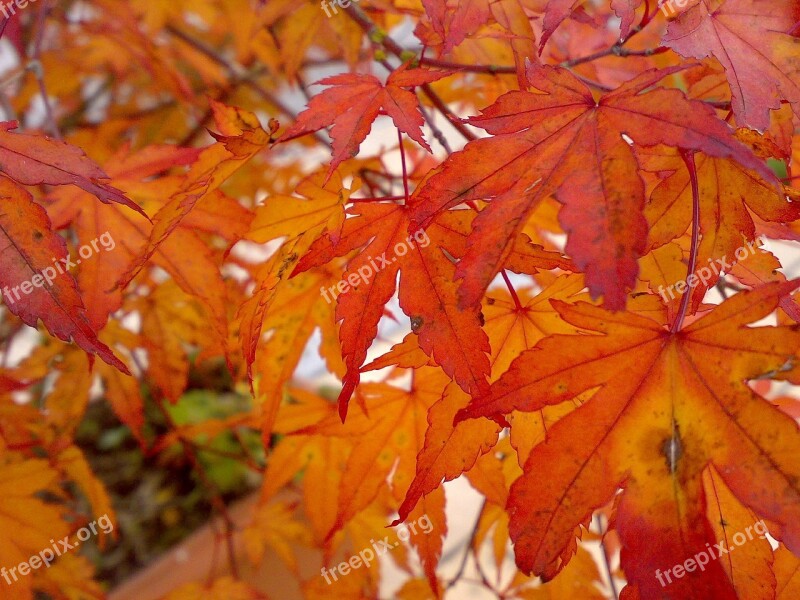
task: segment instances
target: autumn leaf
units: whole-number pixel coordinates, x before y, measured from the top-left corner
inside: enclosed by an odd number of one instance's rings
[[[347,370],[339,398],[339,413],[344,420],[349,400],[360,379],[360,370],[368,349],[377,333],[377,325],[383,313],[383,307],[395,292],[397,273],[401,273],[399,285],[399,305],[409,317],[422,349],[470,394],[485,389],[488,366],[486,337],[480,327],[478,312],[474,310],[459,310],[454,304],[456,291],[453,281],[454,266],[439,247],[447,242],[439,237],[408,235],[409,223],[405,208],[395,204],[363,204],[349,211],[354,218],[348,218],[334,240],[330,234],[320,238],[299,262],[293,274],[327,262],[332,258],[359,249],[358,255],[349,262],[341,282],[352,288],[344,294],[344,286],[326,291],[329,297],[338,293],[336,319],[341,322],[340,335]],[[435,294],[436,301],[431,303],[422,291]]]
[[[261,127],[257,117],[249,112],[212,101],[211,106],[221,133],[214,136],[219,142],[201,152],[177,192],[165,203],[154,217],[153,227],[146,247],[118,282],[118,287],[125,287],[178,226],[182,220],[188,216],[197,203],[210,196],[245,163],[262,150],[271,139]]]
[[[114,511],[107,491],[101,482],[95,476],[81,451],[75,445],[63,451],[57,458],[58,462],[58,467],[64,471],[66,477],[78,484],[92,506],[92,513],[97,520],[104,516],[112,525],[113,534],[113,525],[116,521],[116,515]],[[102,546],[106,545],[109,534],[105,529],[99,529],[98,534]]]
[[[82,150],[65,142],[28,134],[10,133],[19,126],[16,121],[0,122],[0,170],[12,179],[23,185],[36,185],[44,183],[51,185],[74,185],[97,197],[103,204],[118,203],[133,209],[146,217],[142,208],[126,197],[124,193],[104,182],[108,177],[103,170],[86,156]]]
[[[587,284],[594,297],[603,294],[606,307],[619,310],[625,306],[626,289],[634,286],[638,270],[637,261],[644,253],[647,224],[643,215],[645,192],[634,153],[626,138],[645,146],[660,144],[703,151],[712,156],[731,158],[771,180],[772,174],[733,137],[729,128],[717,119],[710,108],[686,98],[681,92],[659,88],[648,90],[666,76],[680,71],[676,68],[643,73],[595,101],[589,88],[564,69],[543,66],[529,69],[529,80],[540,92],[510,92],[468,122],[486,129],[493,137],[470,142],[462,152],[455,154],[412,198],[411,227],[428,225],[436,213],[467,201],[488,198],[493,199],[476,219],[465,260],[477,261],[476,255],[499,269],[508,243],[523,227],[531,213],[542,200],[554,192],[563,206],[558,218],[569,236],[565,251],[586,274]],[[479,282],[468,283],[476,271],[464,272],[465,284],[485,288],[489,282],[484,272]]]
[[[384,384],[366,384],[362,386],[369,397],[379,399],[380,403],[371,402],[367,412],[360,407],[351,414],[344,427],[335,416],[329,415],[314,425],[299,430],[297,434],[347,439],[358,433],[370,432],[370,435],[360,435],[347,459],[347,470],[355,476],[341,481],[337,495],[336,517],[326,538],[330,538],[376,499],[390,474],[395,495],[402,497],[406,492],[413,478],[416,456],[423,450],[420,435],[425,423],[425,416],[433,403],[440,398],[448,379],[437,369],[425,368],[414,372],[414,385],[411,392]],[[431,589],[439,590],[435,570],[442,548],[442,538],[447,530],[444,514],[444,490],[437,489],[418,502],[416,507],[407,505],[401,509],[410,520],[418,521],[425,514],[432,520],[430,532],[412,537],[411,542],[418,549]]]
[[[789,202],[774,181],[767,180],[729,159],[717,159],[700,155],[695,158],[698,179],[700,212],[699,229],[701,236],[696,261],[697,267],[693,274],[701,282],[692,290],[691,309],[696,310],[707,290],[717,282],[720,271],[729,272],[736,263],[755,253],[760,241],[755,240],[756,230],[751,211],[766,221],[793,221],[800,216],[797,205]],[[649,245],[654,248],[677,238],[686,231],[692,219],[692,194],[689,174],[685,166],[676,160],[674,174],[664,179],[653,191],[644,212],[649,224]],[[680,279],[688,279],[684,269]]]
[[[433,30],[439,37],[441,41],[440,54],[446,54],[461,43],[466,37],[474,33],[489,20],[491,15],[490,2],[486,0],[471,0],[459,3],[454,7],[448,7],[444,0],[423,0],[423,5]],[[417,36],[424,36],[424,31],[418,31]]]
[[[721,565],[739,598],[768,599],[774,598],[775,576],[772,570],[773,554],[771,546],[765,535],[766,527],[750,510],[741,505],[719,476],[713,466],[709,466],[703,474],[703,480],[707,502],[707,516],[715,535],[715,539],[723,541],[723,547],[729,549],[728,555]],[[747,543],[739,544],[742,535],[746,536]],[[733,556],[732,552],[735,548],[740,550]]]
[[[430,147],[423,137],[422,130],[423,120],[416,95],[407,89],[436,81],[450,74],[446,71],[431,71],[424,69],[409,69],[404,65],[390,74],[385,85],[372,75],[350,74],[333,76],[320,80],[317,84],[331,87],[313,98],[307,109],[300,114],[296,123],[279,138],[278,142],[284,142],[332,125],[331,134],[333,141],[333,158],[328,173],[329,177],[340,163],[356,154],[360,145],[369,133],[372,124],[382,109],[391,118],[398,130],[406,134],[428,151]]]
[[[9,50],[0,68],[0,173],[0,452],[1,573],[9,600],[133,597],[263,599],[289,595],[315,599],[427,598],[789,600],[797,596],[800,547],[799,326],[800,158],[800,3],[796,0],[429,0],[389,2],[318,0],[91,0],[83,11],[19,7],[0,27]],[[81,547],[38,569],[36,555],[61,539]],[[114,521],[113,535],[86,531],[104,514]]]
[[[795,0],[729,0],[723,3],[703,0],[680,15],[671,23],[663,40],[665,44],[683,56],[696,58],[715,57],[725,69],[732,94],[732,106],[738,124],[763,131],[769,126],[769,111],[778,109],[782,100],[790,102],[796,115],[800,115],[800,84],[798,80],[799,67],[797,57],[800,52],[800,40],[796,35],[796,24],[800,16],[800,8]]]
[[[672,597],[735,597],[732,586],[718,560],[663,589],[653,574],[679,564],[715,540],[707,517],[702,472],[711,462],[733,494],[755,513],[779,524],[786,543],[793,547],[798,543],[794,512],[800,509],[800,491],[796,487],[797,465],[791,458],[800,442],[797,424],[747,388],[743,382],[797,361],[798,331],[789,327],[747,327],[774,310],[780,298],[797,285],[776,283],[732,298],[676,334],[670,334],[657,321],[626,313],[613,313],[585,304],[555,304],[564,320],[601,335],[550,336],[515,361],[509,371],[492,386],[490,395],[476,400],[456,418],[487,416],[514,410],[531,411],[565,401],[586,390],[598,390],[588,401],[550,428],[546,440],[534,448],[525,465],[525,474],[513,484],[508,504],[517,563],[524,571],[551,577],[568,561],[575,529],[622,488],[615,520],[622,544],[622,565],[630,584],[643,598],[667,592]]]
[[[3,525],[4,538],[0,544],[0,564],[7,566],[17,565],[46,548],[51,548],[51,539],[60,539],[70,531],[61,518],[61,512],[56,505],[45,503],[37,494],[54,490],[59,475],[43,460],[29,460],[5,464],[0,467],[1,514],[0,519]],[[30,579],[18,576],[20,580],[14,584],[23,590],[30,590],[31,584]]]
[[[95,327],[99,328],[106,324],[109,314],[121,308],[123,300],[122,290],[109,284],[108,275],[121,275],[132,261],[135,253],[144,243],[150,224],[143,218],[120,209],[118,205],[96,206],[94,210],[83,210],[82,206],[88,199],[83,191],[61,188],[50,194],[53,201],[45,205],[54,228],[59,229],[71,223],[83,244],[102,237],[107,243],[109,238],[114,241],[113,252],[105,248],[92,256],[92,268],[79,269],[76,277],[81,294],[85,301],[90,322]],[[193,161],[198,154],[198,150],[164,145],[150,147],[140,152],[131,152],[130,148],[122,148],[109,162],[107,169],[117,184],[133,197],[141,198],[142,181],[173,167],[179,167]],[[171,261],[160,261],[161,265],[170,267],[181,261],[178,256]],[[162,181],[160,187],[161,192],[165,189],[166,182]]]
[[[795,594],[800,593],[800,568],[797,557],[790,552],[785,546],[780,546],[775,553],[775,562],[774,567],[777,580],[776,593],[775,600],[788,600],[794,597]]]
[[[72,262],[63,239],[52,231],[50,222],[44,210],[32,200],[30,195],[7,179],[0,181],[0,196],[3,208],[0,214],[0,234],[4,239],[0,258],[3,268],[0,272],[0,286],[8,309],[30,326],[35,326],[39,318],[53,335],[65,341],[72,340],[88,353],[96,355],[125,374],[130,374],[127,368],[106,345],[99,341],[96,333],[88,321],[85,308],[72,275],[64,270]]]

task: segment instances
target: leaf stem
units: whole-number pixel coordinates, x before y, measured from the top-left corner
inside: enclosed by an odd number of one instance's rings
[[[690,178],[692,193],[692,236],[688,268],[687,273],[687,278],[695,272],[699,242],[699,218],[700,214],[699,203],[699,191],[698,178],[696,166],[694,159],[694,151],[681,150],[681,155],[686,165]],[[692,295],[691,288],[685,291],[681,301],[679,311],[671,328],[671,333],[679,332],[688,308],[689,302]]]
[[[501,270],[501,274],[506,284],[510,294],[514,302],[516,310],[519,311],[524,310],[521,304],[515,289],[512,284],[505,270]]]
[[[397,130],[398,136],[399,148],[400,152],[402,168],[402,179],[404,191],[405,201],[406,205],[410,204],[409,203],[409,196],[408,175],[407,171],[406,158],[403,143],[402,133],[399,129]]]

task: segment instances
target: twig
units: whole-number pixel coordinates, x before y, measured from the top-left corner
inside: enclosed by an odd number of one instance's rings
[[[476,519],[472,532],[468,541],[466,547],[461,563],[455,575],[450,580],[445,589],[448,589],[457,583],[461,580],[468,561],[471,550],[477,536],[479,523],[488,501],[484,498]]]
[[[572,67],[599,59],[608,56],[626,57],[633,56],[639,56],[648,57],[668,51],[669,48],[662,46],[655,48],[640,50],[633,50],[622,47],[629,37],[625,40],[617,43],[608,48],[583,57],[580,57],[562,62],[559,66],[566,67]]]
[[[212,505],[219,514],[225,526],[224,534],[228,555],[228,560],[232,575],[235,579],[239,579],[238,569],[233,542],[233,536],[236,528],[218,489],[216,485],[209,479],[204,466],[198,457],[197,452],[191,440],[184,439],[178,431],[178,427],[168,410],[164,407],[162,399],[154,395],[155,403],[164,417],[170,429],[176,431],[178,440],[184,449],[184,455],[190,462],[202,485],[209,491]]]
[[[383,31],[355,4],[352,4],[344,10],[365,32],[372,42],[383,47],[405,63],[409,59],[409,51],[405,50],[387,34]],[[449,108],[433,90],[428,83],[418,86],[431,102],[467,141],[478,139]],[[390,71],[394,70],[387,61],[381,60],[381,64]]]
[[[429,58],[418,58],[419,64],[423,64],[434,67],[451,70],[456,70],[466,72],[496,75],[501,74],[516,74],[516,66],[510,66],[489,65],[475,64],[466,64]]]
[[[448,155],[452,154],[452,150],[441,130],[436,125],[425,107],[420,104],[420,110],[429,127],[430,127],[434,137],[444,149]]]
[[[173,25],[167,25],[165,29],[171,34],[223,67],[229,75],[238,79],[244,85],[250,88],[282,113],[294,120],[298,115],[274,95],[258,83],[249,78],[246,69],[237,63],[230,62],[220,55],[213,49]],[[319,131],[314,134],[320,142],[329,147],[330,143]]]

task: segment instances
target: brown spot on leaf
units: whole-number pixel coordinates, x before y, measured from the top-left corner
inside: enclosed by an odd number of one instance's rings
[[[661,451],[665,458],[670,473],[676,473],[678,462],[681,458],[683,454],[683,446],[678,429],[676,425],[673,435],[663,441]]]

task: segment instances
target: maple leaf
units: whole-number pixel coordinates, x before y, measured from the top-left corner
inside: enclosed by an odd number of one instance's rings
[[[576,555],[559,575],[554,579],[541,586],[524,588],[518,592],[518,597],[522,600],[561,600],[572,597],[578,597],[582,600],[603,600],[607,597],[598,590],[598,586],[602,580],[596,563],[590,553],[580,548]]]
[[[695,311],[708,289],[717,282],[720,270],[729,271],[737,261],[754,253],[756,230],[750,211],[767,221],[792,221],[800,217],[800,206],[787,200],[780,187],[728,159],[711,158],[701,154],[695,157],[699,189],[699,230],[701,234],[696,261],[695,278],[703,270],[701,283],[692,290],[691,310]],[[659,246],[680,236],[686,231],[692,219],[692,193],[689,173],[682,161],[676,160],[676,172],[663,180],[653,191],[644,212],[649,224],[649,243],[652,247]],[[685,268],[679,279],[686,279]]]
[[[331,131],[333,159],[328,172],[329,177],[341,162],[356,155],[359,147],[370,131],[372,123],[383,109],[398,129],[430,152],[430,147],[423,137],[422,126],[424,122],[416,95],[407,89],[436,81],[451,74],[447,71],[433,71],[419,68],[410,70],[404,65],[391,73],[384,86],[375,76],[354,73],[332,76],[321,80],[316,84],[333,86],[312,98],[307,109],[298,115],[298,120],[277,141],[284,142],[321,129],[333,124]]]
[[[93,268],[79,270],[78,283],[87,300],[91,322],[98,327],[106,323],[109,313],[120,308],[123,302],[123,290],[108,280],[117,280],[132,269],[148,246],[152,224],[144,219],[114,206],[96,205],[92,211],[80,210],[80,193],[54,193],[56,201],[46,207],[56,229],[72,224],[83,242],[105,235],[116,241],[113,251],[98,252],[92,258]],[[211,323],[219,342],[226,338],[227,321],[224,285],[217,262],[217,255],[199,238],[199,232],[204,231],[230,238],[245,230],[252,216],[246,211],[244,216],[231,205],[237,205],[225,196],[213,194],[206,198],[206,204],[195,207],[156,249],[152,256],[153,262],[167,272],[184,292],[200,299],[212,315]],[[197,157],[198,150],[161,146],[130,154],[127,149],[122,149],[109,168],[118,183],[132,195],[143,200],[146,208],[163,206],[165,193],[179,187],[178,178],[151,179],[171,165],[183,165]],[[226,224],[217,215],[221,212],[231,218],[232,223]],[[235,224],[236,218],[246,221],[239,228]]]
[[[14,50],[2,67],[3,111],[25,127],[0,122],[0,286],[13,293],[0,313],[0,506],[7,539],[0,540],[0,558],[10,572],[58,538],[75,543],[85,516],[118,513],[120,525],[138,517],[115,473],[108,479],[96,452],[121,441],[128,466],[190,467],[188,497],[210,500],[224,521],[215,557],[222,571],[161,593],[172,598],[265,598],[274,595],[258,564],[276,554],[294,591],[306,598],[434,598],[464,595],[467,583],[485,596],[536,600],[609,597],[624,580],[620,598],[789,600],[797,596],[800,532],[798,409],[800,289],[792,271],[800,229],[797,209],[800,7],[798,0],[594,0],[427,0],[362,4],[292,0],[95,0],[91,11],[41,11],[35,25],[23,11],[0,25],[0,35]],[[3,598],[99,598],[127,593],[150,574],[137,575],[119,591],[105,588],[149,554],[148,540],[132,539],[138,557],[117,561],[130,543],[109,550],[99,534],[100,556],[70,553],[5,588]],[[109,241],[43,287],[32,280],[56,260],[103,240]],[[210,413],[176,420],[169,405],[190,393],[214,402]],[[237,507],[220,459],[260,486]],[[734,550],[679,578],[674,567],[712,548]],[[454,575],[440,560],[446,547],[465,560]],[[238,533],[229,526],[243,511],[251,511],[250,526]],[[187,507],[180,530],[209,516]],[[418,531],[405,541],[396,534],[416,523]],[[509,540],[520,567],[508,569]],[[162,543],[178,534],[166,521]],[[360,554],[370,547],[377,555],[369,565]],[[692,291],[669,296],[682,283]]]
[[[252,521],[247,527],[243,534],[243,543],[252,563],[258,564],[262,559],[268,547],[273,549],[290,570],[296,573],[298,568],[290,543],[310,543],[310,536],[306,527],[301,523],[293,519],[291,507],[283,503],[275,502],[260,506],[255,513]]]
[[[80,598],[84,600],[103,600],[107,595],[103,587],[93,579],[96,575],[94,567],[87,557],[79,554],[69,553],[63,555],[44,572],[37,572],[36,583],[36,588],[55,597],[62,594],[68,597]]]
[[[23,185],[36,185],[44,183],[51,185],[74,185],[97,197],[103,204],[118,203],[133,209],[146,217],[142,208],[126,197],[124,193],[102,181],[108,179],[106,173],[85,155],[81,149],[60,140],[49,139],[45,137],[9,132],[19,126],[16,121],[0,122],[0,162],[3,173]]]
[[[58,468],[62,469],[67,478],[78,484],[89,501],[95,518],[105,517],[109,519],[112,524],[111,532],[113,533],[113,526],[116,522],[116,515],[114,511],[107,491],[102,483],[94,474],[84,455],[77,446],[70,446],[56,457]],[[105,547],[109,533],[102,529],[98,532],[101,547]]]
[[[415,34],[426,47],[432,47],[440,55],[448,54],[466,39],[471,38],[483,28],[493,22],[507,31],[515,61],[517,74],[520,82],[524,82],[525,61],[535,56],[535,36],[523,3],[518,0],[469,0],[461,1],[449,6],[446,0],[423,0],[423,5],[431,25],[420,22],[415,30]],[[486,36],[496,35],[493,30],[487,28]]]
[[[441,42],[440,54],[446,54],[461,43],[466,37],[474,33],[489,20],[491,13],[489,0],[467,0],[459,3],[454,7],[450,8],[444,0],[422,0],[423,6],[430,20],[431,26],[434,32],[439,35]],[[423,31],[417,30],[417,36],[424,35]]]
[[[163,205],[154,218],[154,223],[146,246],[140,255],[119,279],[118,286],[124,288],[199,202],[213,194],[223,183],[266,146],[271,139],[261,127],[257,117],[252,113],[211,101],[211,106],[216,122],[222,133],[214,135],[218,142],[201,152],[178,191]]]
[[[314,541],[321,547],[328,558],[331,552],[331,532],[338,527],[340,487],[348,486],[338,465],[344,464],[349,458],[352,443],[349,439],[318,434],[306,428],[330,418],[336,419],[330,403],[311,393],[295,389],[291,392],[297,403],[281,412],[275,422],[275,432],[288,435],[285,443],[279,444],[272,454],[265,473],[265,483],[261,491],[261,497],[264,502],[270,499],[299,473],[303,473],[304,480],[303,493],[303,502],[309,509],[308,521]]]
[[[51,545],[50,540],[54,538],[60,539],[68,534],[68,527],[61,519],[59,507],[45,502],[36,495],[42,492],[51,492],[55,490],[58,479],[58,473],[50,467],[46,460],[27,460],[3,464],[0,469],[0,521],[4,533],[0,549],[0,564],[7,566],[18,565]],[[13,585],[29,592],[31,584],[29,579],[21,577]]]
[[[729,555],[722,562],[723,568],[734,589],[738,598],[772,600],[775,592],[775,575],[772,570],[773,556],[772,548],[764,533],[766,528],[754,513],[739,502],[713,467],[709,466],[703,473],[704,490],[707,501],[707,519],[713,530],[715,539],[722,540],[725,548],[729,548]],[[747,543],[741,546],[734,541],[740,531],[749,538]],[[739,548],[735,555],[731,554],[732,550]],[[744,534],[749,528],[751,533]],[[755,535],[752,533],[755,526]]]
[[[786,276],[779,270],[782,266],[777,258],[771,253],[760,247],[757,252],[752,253],[743,260],[732,266],[730,274],[747,287],[757,287],[765,283],[773,281],[786,282]],[[784,296],[780,302],[780,308],[794,321],[800,323],[800,307],[793,296]]]
[[[169,281],[161,285],[150,295],[140,299],[139,304],[142,315],[142,339],[140,343],[147,351],[151,359],[148,366],[148,373],[153,383],[164,397],[173,402],[177,401],[186,388],[189,370],[188,356],[184,344],[192,344],[202,346],[207,336],[207,317],[197,302],[181,291],[175,282]]]
[[[465,261],[477,262],[479,257],[493,265],[493,269],[461,273],[466,284],[484,290],[491,279],[485,275],[498,271],[509,242],[520,231],[537,204],[554,192],[563,205],[559,218],[569,236],[566,251],[586,276],[586,282],[594,297],[603,294],[606,307],[619,310],[625,306],[626,289],[634,286],[638,270],[637,261],[644,252],[647,224],[643,215],[645,191],[632,147],[626,141],[647,146],[663,144],[689,150],[701,150],[710,156],[730,158],[774,181],[772,173],[733,137],[729,127],[717,119],[711,108],[686,98],[679,90],[651,89],[662,77],[681,71],[681,67],[647,71],[596,100],[589,89],[565,69],[533,65],[529,71],[530,83],[541,92],[509,92],[468,122],[486,129],[493,137],[469,142],[464,150],[449,157],[440,171],[415,192],[411,204],[412,227],[426,226],[438,212],[470,200],[494,198],[476,219]],[[477,293],[468,295],[474,303]],[[473,276],[481,278],[468,284]]]
[[[561,23],[584,4],[584,0],[550,0],[547,4],[544,15],[542,37],[540,43],[540,54],[549,39]],[[629,35],[635,16],[635,11],[642,5],[642,0],[611,0],[611,8],[620,19],[620,40],[626,39]]]
[[[539,46],[540,54],[545,45],[556,29],[566,18],[582,4],[583,0],[550,0],[547,4],[543,19],[543,31]]]
[[[663,43],[685,57],[701,58],[714,56],[725,69],[732,94],[732,106],[737,122],[741,125],[764,131],[769,126],[769,111],[779,109],[781,99],[790,102],[796,115],[800,116],[800,68],[797,57],[800,53],[800,38],[791,33],[800,19],[800,5],[794,0],[728,0],[724,2],[703,0],[671,22],[663,39]]]
[[[411,391],[381,383],[365,383],[360,388],[369,406],[368,411],[359,406],[343,426],[335,416],[328,415],[313,425],[295,432],[304,435],[319,435],[346,439],[356,437],[353,449],[348,456],[346,470],[352,477],[342,478],[337,495],[336,517],[327,536],[329,538],[375,499],[391,474],[392,486],[400,497],[407,491],[415,470],[415,457],[424,451],[421,433],[425,427],[425,415],[442,396],[443,390],[449,382],[439,369],[424,368],[414,372]],[[446,532],[443,489],[432,491],[414,507],[408,504],[403,507],[404,517],[416,519],[427,513],[433,521],[434,532],[413,540],[420,552],[431,589],[438,589],[434,570],[442,548],[441,538]],[[440,410],[446,413],[465,396],[458,387],[451,384],[455,389],[451,392],[449,401],[442,398]],[[449,460],[455,460],[452,449]],[[468,432],[476,429],[467,427]]]
[[[109,364],[129,375],[128,369],[98,337],[87,318],[86,311],[74,279],[69,272],[59,272],[70,261],[63,238],[54,233],[46,213],[27,192],[7,179],[0,179],[0,195],[3,207],[0,213],[0,234],[3,238],[3,250],[0,254],[0,281],[7,308],[30,326],[35,327],[39,318],[53,335],[65,341],[72,339],[88,353],[96,355]],[[47,282],[43,274],[50,276]]]
[[[780,546],[775,552],[774,569],[777,581],[776,590],[776,600],[790,600],[800,593],[800,560],[794,555],[784,546]]]
[[[291,246],[260,267],[256,277],[256,288],[252,296],[241,307],[240,316],[243,320],[242,348],[248,367],[248,375],[252,378],[250,368],[256,359],[256,352],[264,324],[264,317],[276,292],[277,283],[286,275],[301,253],[305,253],[316,238],[328,230],[337,230],[345,218],[343,203],[357,187],[345,189],[340,176],[335,175],[325,182],[322,173],[316,173],[298,183],[295,190],[298,195],[306,197],[278,195],[272,196],[256,209],[256,214],[246,238],[259,243],[265,243],[284,236],[292,240]]]
[[[472,211],[451,211],[439,219],[439,227],[447,228],[450,242],[447,247],[448,253],[461,258],[456,267],[455,279],[464,281],[459,289],[459,305],[463,307],[476,305],[482,298],[489,284],[502,268],[518,273],[536,274],[541,271],[556,269],[567,271],[576,271],[575,266],[570,259],[557,252],[547,250],[539,244],[535,244],[525,232],[518,232],[512,240],[500,240],[503,246],[502,253],[494,260],[487,260],[487,254],[494,255],[491,250],[475,246],[475,240],[491,235],[485,228],[494,224],[481,219]]]
[[[334,239],[329,233],[316,241],[295,268],[293,275],[327,262],[332,258],[359,249],[359,254],[348,263],[347,270],[341,281],[351,281],[354,287],[337,298],[336,319],[341,322],[340,335],[343,356],[347,369],[339,399],[340,416],[344,419],[349,400],[360,379],[360,370],[369,347],[377,334],[377,325],[383,314],[383,307],[395,292],[397,274],[401,274],[399,284],[399,300],[401,308],[411,319],[413,331],[418,334],[420,347],[470,394],[484,389],[489,368],[486,352],[490,349],[476,310],[459,310],[455,305],[454,266],[439,246],[447,246],[445,233],[413,237],[408,235],[409,223],[405,206],[395,204],[372,203],[358,205],[348,210],[350,216]],[[433,301],[423,294],[433,294]]]
[[[509,371],[492,385],[490,395],[477,399],[456,418],[486,416],[518,410],[531,411],[568,400],[585,391],[597,389],[592,397],[549,429],[546,440],[534,448],[525,464],[525,474],[513,484],[507,506],[518,565],[524,571],[551,577],[568,559],[576,528],[623,487],[614,521],[622,543],[621,563],[631,586],[642,598],[663,594],[683,598],[734,597],[734,587],[718,560],[663,589],[653,574],[679,563],[715,541],[706,513],[707,502],[701,473],[711,463],[737,499],[756,513],[779,525],[784,543],[795,549],[800,541],[797,516],[800,509],[797,462],[792,458],[800,448],[798,424],[750,390],[745,381],[796,363],[800,331],[791,327],[753,327],[748,325],[772,312],[782,297],[798,285],[774,283],[735,296],[673,335],[655,320],[628,313],[613,313],[585,304],[553,303],[566,321],[600,335],[550,336],[515,361]],[[797,378],[791,369],[786,375]]]
[[[495,446],[501,428],[496,423],[483,420],[467,420],[454,424],[454,416],[469,403],[470,397],[453,384],[444,389],[440,399],[430,407],[424,444],[417,456],[416,472],[403,501],[398,510],[399,516],[394,524],[404,521],[423,496],[430,493],[444,481],[452,480],[471,468],[480,457]],[[533,298],[521,298],[519,307],[506,294],[491,293],[483,310],[485,314],[485,328],[490,338],[492,372],[497,375],[504,371],[519,352],[532,347],[547,333],[576,331],[563,321],[549,304],[552,298],[572,298],[583,286],[582,278],[576,277],[560,279]],[[512,429],[515,446],[523,443],[523,439],[533,437],[535,428],[532,423],[523,431],[523,426]]]
[[[315,173],[298,184],[295,191],[307,199],[280,195],[271,196],[258,208],[247,238],[263,244],[285,235],[290,241],[269,260],[258,267],[254,274],[255,286],[252,296],[243,303],[239,311],[241,343],[251,388],[262,404],[262,435],[268,441],[283,395],[283,387],[293,374],[301,357],[305,342],[319,325],[323,331],[323,344],[335,337],[332,306],[322,306],[319,290],[330,284],[331,274],[326,272],[307,274],[279,286],[289,275],[301,253],[305,253],[317,237],[329,229],[337,230],[345,218],[343,203],[352,192],[344,187],[338,173],[325,183],[323,173]],[[333,371],[339,371],[340,358],[338,345],[335,350],[326,353]],[[263,332],[272,332],[270,340],[259,348]],[[261,376],[257,393],[253,381],[257,374]]]
[[[426,432],[424,445],[417,457],[416,474],[398,511],[399,517],[392,525],[405,521],[423,496],[438,488],[442,480],[451,480],[470,468],[478,457],[494,447],[501,428],[494,422],[483,420],[475,420],[453,427],[453,419],[456,413],[467,405],[469,398],[457,385],[449,384],[441,398],[428,410],[428,427]]]

